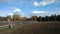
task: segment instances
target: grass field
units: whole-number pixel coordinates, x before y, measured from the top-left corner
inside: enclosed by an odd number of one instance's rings
[[[0,34],[60,34],[60,22],[54,22],[56,21],[52,22],[41,22],[28,24],[20,25],[19,27],[10,29],[10,28],[2,30],[0,30]]]

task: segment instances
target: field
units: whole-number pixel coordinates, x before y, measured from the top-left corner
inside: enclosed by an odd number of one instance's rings
[[[18,27],[16,27],[11,29],[9,28],[1,30],[0,28],[0,34],[60,34],[60,21],[52,21],[54,22],[50,21],[51,22],[47,21],[49,22],[32,22],[29,24],[23,24]]]

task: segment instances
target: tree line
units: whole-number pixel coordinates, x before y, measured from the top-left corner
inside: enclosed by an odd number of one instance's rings
[[[41,16],[37,17],[38,16],[32,16],[29,18],[24,17],[20,17],[20,15],[16,14],[15,13],[12,17],[9,15],[5,17],[0,16],[0,21],[7,21],[9,19],[11,21],[60,21],[60,15],[55,15],[57,14],[54,15],[42,17]]]
[[[39,16],[37,19],[37,21],[60,21],[60,15],[52,15],[50,16],[43,17]]]

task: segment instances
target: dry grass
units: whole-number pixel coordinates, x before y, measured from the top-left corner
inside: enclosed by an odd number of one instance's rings
[[[51,22],[53,23],[46,22],[48,23],[44,22],[38,22],[40,23],[36,23],[26,24],[15,29],[8,29],[0,32],[0,34],[60,34],[60,22]]]

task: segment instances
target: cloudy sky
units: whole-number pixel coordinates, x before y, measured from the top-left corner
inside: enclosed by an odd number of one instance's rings
[[[13,15],[15,13],[21,14],[19,15],[21,16],[25,16],[30,17],[31,15],[44,16],[49,15],[47,16],[54,14],[58,14],[56,15],[60,14],[60,0],[0,0],[0,16]]]

